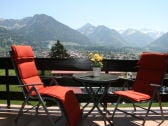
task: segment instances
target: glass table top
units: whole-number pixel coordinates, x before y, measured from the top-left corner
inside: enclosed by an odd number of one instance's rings
[[[106,82],[115,81],[119,79],[118,76],[110,74],[101,73],[100,76],[95,76],[97,77],[93,76],[93,73],[91,72],[87,72],[89,73],[83,73],[73,74],[73,77],[78,80],[83,81],[87,82],[85,81],[92,82],[97,82],[101,83],[102,81],[102,83]]]

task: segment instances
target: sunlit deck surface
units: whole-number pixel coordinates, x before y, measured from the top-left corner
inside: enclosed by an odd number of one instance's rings
[[[13,105],[12,104],[10,108],[7,108],[6,105],[0,105],[0,126],[50,126],[50,123],[47,117],[42,110],[41,112],[40,110],[40,114],[35,116],[33,111],[26,114],[20,118],[17,124],[16,124],[14,120],[18,112],[20,106]],[[121,113],[118,112],[114,119],[114,125],[117,126],[140,126],[142,125],[142,121],[132,117],[124,115],[125,114]],[[151,113],[147,119],[145,126],[168,126],[168,107],[163,108],[164,112],[165,116],[164,115],[165,120],[163,122],[160,115],[155,115]],[[89,117],[80,124],[80,126],[104,126],[103,118],[101,117],[97,111],[98,110],[96,110],[92,112],[92,113]],[[58,107],[50,107],[51,112],[53,116],[53,118],[57,118],[60,114]],[[63,118],[59,120],[59,122],[54,126],[68,126],[64,123],[64,119]],[[144,116],[144,111],[140,110],[136,111],[141,115]],[[113,107],[109,108],[110,112],[112,113],[113,109]],[[89,108],[85,108],[87,109],[84,112],[84,114],[87,113]],[[127,109],[128,111],[132,111],[131,110],[130,108],[124,108]],[[152,108],[159,110],[159,108],[155,107],[157,108]],[[54,108],[54,112],[53,110]]]

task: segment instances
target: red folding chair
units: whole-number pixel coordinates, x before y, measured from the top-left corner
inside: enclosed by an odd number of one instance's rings
[[[138,70],[136,78],[131,90],[117,91],[114,92],[115,95],[119,96],[118,100],[112,115],[112,118],[114,118],[114,116],[117,110],[133,116],[140,119],[144,120],[143,122],[143,126],[145,124],[145,120],[148,115],[150,110],[151,111],[154,112],[151,108],[151,106],[155,98],[157,98],[160,108],[162,117],[163,117],[163,113],[162,108],[160,97],[160,86],[162,85],[165,73],[166,73],[168,65],[168,54],[158,53],[150,53],[144,52],[146,53],[142,53],[137,65],[139,70]],[[146,110],[146,113],[144,118],[136,115],[135,113],[130,113],[126,111],[119,109],[118,106],[121,101],[121,100],[125,99],[133,104],[134,111],[136,111],[136,107],[139,107]],[[147,109],[146,109],[140,105],[135,104],[141,102],[149,102],[149,105]]]
[[[19,45],[17,46],[15,45],[11,46],[12,51],[11,52],[11,56],[16,72],[20,85],[20,87],[22,87],[25,99],[20,110],[16,119],[16,122],[23,113],[24,108],[25,110],[25,105],[29,103],[29,100],[35,99],[39,101],[38,102],[35,106],[32,107],[36,109],[36,113],[41,105],[47,115],[53,126],[55,122],[51,117],[49,112],[45,104],[45,101],[50,101],[54,102],[58,105],[59,105],[63,117],[65,117],[69,126],[77,126],[77,125],[80,121],[82,117],[82,112],[80,109],[79,103],[78,102],[76,96],[73,91],[66,87],[58,86],[60,85],[50,86],[45,86],[38,74],[38,71],[35,64],[34,55],[33,51],[31,46],[27,46]]]

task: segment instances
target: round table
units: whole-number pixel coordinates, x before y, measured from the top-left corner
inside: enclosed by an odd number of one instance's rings
[[[108,91],[113,82],[115,82],[119,79],[118,78],[116,75],[101,73],[100,76],[94,77],[92,72],[87,72],[89,73],[83,73],[73,74],[73,78],[76,80],[81,82],[85,88],[87,93],[89,94],[91,98],[88,102],[83,108],[84,108],[90,104],[90,102],[93,102],[93,106],[87,114],[86,116],[87,116],[96,108],[103,117],[106,126],[106,121],[108,121],[112,126],[113,124],[110,119],[109,120],[103,112],[105,112],[104,111],[109,114],[111,113],[107,110],[107,109],[105,105],[103,104],[103,100],[104,100],[108,93]],[[100,107],[103,107],[103,109],[100,109]],[[95,87],[97,88],[94,88]]]

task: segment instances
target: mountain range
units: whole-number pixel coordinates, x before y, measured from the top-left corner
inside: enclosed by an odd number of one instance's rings
[[[75,30],[64,24],[56,20],[50,16],[43,14],[37,14],[31,17],[26,17],[22,19],[0,19],[0,39],[1,43],[0,47],[2,47],[6,44],[9,45],[14,43],[19,44],[29,44],[33,46],[37,49],[46,49],[51,42],[53,41],[60,40],[60,41],[70,45],[83,47],[90,46],[94,47],[95,45],[98,46],[110,47],[112,48],[133,47],[144,48],[148,50],[167,50],[168,44],[168,33],[159,32],[159,37],[156,33],[158,32],[149,32],[132,29],[128,29],[120,31],[119,30],[111,29],[103,25],[95,26],[88,23],[80,28]]]
[[[103,43],[105,46],[106,44],[111,45],[114,47],[135,47],[151,49],[155,50],[154,49],[156,48],[150,48],[150,44],[151,44],[155,41],[156,44],[157,39],[163,35],[164,35],[164,32],[153,31],[149,31],[145,30],[141,31],[140,30],[132,29],[121,30],[117,31],[118,30],[107,28],[109,27],[102,26],[98,26],[96,27],[88,23],[87,24],[77,30],[79,31],[86,36],[91,40],[100,43],[98,44]],[[163,47],[162,42],[157,43],[161,45],[160,47]],[[165,42],[164,44],[166,44]],[[167,43],[168,45],[168,42]]]
[[[78,44],[82,44],[81,43],[84,45],[87,44],[87,46],[90,42],[90,41],[87,37],[83,35],[79,32],[59,22],[53,18],[47,15],[43,14],[38,14],[31,17],[27,17],[19,20],[11,19],[1,19],[0,22],[0,27],[4,29],[4,27],[9,34],[8,37],[9,39],[9,35],[14,42],[14,43],[18,44],[20,43],[25,44],[29,44],[35,47],[36,49],[39,48],[46,49],[50,41],[54,41],[59,40],[62,42],[74,42]],[[11,34],[11,32],[15,34],[19,37],[17,39],[13,37],[13,34]],[[8,38],[4,38],[4,36],[0,36],[0,38],[2,38],[6,39]],[[19,39],[20,37],[20,40],[18,40]]]
[[[147,46],[148,50],[153,50],[157,51],[161,52],[159,51],[164,51],[168,52],[168,33],[166,33],[160,37],[156,40],[151,43]]]
[[[141,32],[137,30],[132,29],[128,29],[124,31],[121,33],[121,34],[124,39],[128,44],[129,45],[133,47],[143,47],[147,45],[155,39],[151,37],[147,34]]]
[[[103,46],[111,46],[115,48],[120,48],[126,46],[126,42],[125,41],[122,37],[116,30],[112,29],[110,29],[102,25],[95,27],[90,24],[87,24],[85,25],[79,29],[77,30],[86,36],[93,42],[94,42],[98,45]]]

